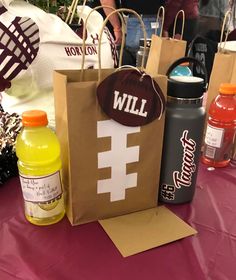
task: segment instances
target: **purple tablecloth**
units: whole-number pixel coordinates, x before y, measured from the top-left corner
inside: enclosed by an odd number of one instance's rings
[[[199,234],[127,258],[123,258],[112,242],[97,222],[75,227],[71,226],[66,217],[60,223],[45,227],[39,227],[32,225],[24,219],[22,197],[18,178],[14,178],[0,188],[0,280],[7,280],[19,279],[24,280],[126,280],[155,280],[232,280],[236,279],[236,167],[230,166],[226,168],[218,169],[212,171],[208,170],[206,166],[200,165],[195,196],[191,204],[167,206],[173,211],[197,230]]]

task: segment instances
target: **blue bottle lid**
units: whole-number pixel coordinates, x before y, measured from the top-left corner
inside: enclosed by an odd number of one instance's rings
[[[170,77],[177,76],[193,76],[192,72],[188,66],[189,66],[189,63],[187,62],[183,63],[182,63],[174,68],[171,72],[170,75]]]

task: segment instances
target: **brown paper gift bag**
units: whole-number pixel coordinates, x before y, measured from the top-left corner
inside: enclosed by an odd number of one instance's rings
[[[215,54],[214,61],[210,78],[206,101],[206,112],[208,112],[210,105],[213,100],[219,93],[219,88],[221,83],[236,83],[236,49],[232,51],[227,49],[227,42],[222,42],[223,34],[228,19],[230,23],[232,15],[231,11],[228,11],[225,15],[222,27],[221,33],[221,37],[217,53]],[[235,139],[233,148],[232,153],[232,157],[235,161],[236,157],[236,139]],[[229,28],[226,33],[226,40],[229,33]]]
[[[213,66],[210,78],[207,96],[206,109],[209,110],[209,107],[213,99],[217,96],[219,92],[219,88],[221,83],[236,83],[236,52],[234,53],[230,53],[226,51],[223,52],[219,51],[215,54]]]
[[[209,107],[213,99],[217,96],[219,92],[219,88],[221,83],[236,83],[236,50],[235,48],[235,52],[229,51],[226,46],[226,41],[222,42],[224,28],[225,28],[226,23],[227,19],[230,23],[231,14],[229,10],[225,15],[222,27],[221,33],[221,37],[218,49],[218,51],[215,55],[211,74],[209,82],[209,85],[207,95],[206,106],[206,110],[208,113]],[[226,38],[227,40],[227,36],[226,34]]]
[[[54,86],[56,121],[56,132],[60,141],[62,154],[62,179],[65,191],[67,214],[72,226],[100,219],[116,216],[149,208],[156,207],[157,201],[164,126],[164,115],[148,124],[140,127],[130,127],[122,125],[108,118],[103,112],[97,102],[96,92],[99,82],[114,72],[114,69],[104,69],[100,70],[92,69],[82,70],[54,71]],[[164,93],[166,93],[166,87],[167,77],[158,75],[155,79]],[[108,168],[104,168],[105,164],[101,163],[104,154],[114,153],[110,158],[112,162]],[[103,181],[111,179],[110,188],[103,192]],[[139,155],[136,159],[132,159],[132,152],[135,148],[139,150]],[[103,136],[99,135],[99,127],[104,124],[106,128]],[[123,174],[123,179],[119,180],[119,173]],[[116,11],[123,11],[123,8]]]
[[[226,40],[229,33],[229,29],[227,29],[225,42],[222,42],[223,34],[226,25],[227,19],[230,23],[232,14],[230,10],[225,15],[222,27],[221,34],[220,42],[218,47],[218,51],[215,55],[211,74],[209,82],[208,90],[206,96],[205,104],[207,115],[209,110],[210,105],[213,100],[219,93],[220,83],[236,83],[236,49],[233,51],[227,49],[227,44]],[[235,138],[231,158],[235,160],[236,158],[236,140]],[[206,118],[205,131],[206,129],[208,117]]]
[[[173,35],[173,38],[166,38],[158,36],[154,34],[152,35],[151,44],[146,67],[146,71],[152,75],[160,74],[165,75],[170,65],[175,61],[185,55],[187,42],[182,39],[184,27],[184,23],[185,19],[183,10],[180,10],[177,14],[175,20]],[[174,39],[175,33],[175,29],[177,18],[181,12],[183,16],[183,21],[181,38],[180,40]],[[164,11],[163,13],[163,22],[164,20]],[[161,33],[162,36],[162,30]]]

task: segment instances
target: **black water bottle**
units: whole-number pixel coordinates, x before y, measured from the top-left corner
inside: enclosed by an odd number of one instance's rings
[[[167,73],[168,77],[167,96],[166,115],[162,158],[159,197],[159,201],[175,204],[188,202],[192,200],[194,195],[197,174],[201,148],[205,117],[205,110],[202,105],[203,95],[206,89],[207,77],[204,65],[194,58],[185,57],[178,60],[170,66]],[[205,80],[199,77],[183,76],[173,76],[169,77],[170,72],[178,65],[184,62],[188,62],[200,65],[203,69],[205,73]]]

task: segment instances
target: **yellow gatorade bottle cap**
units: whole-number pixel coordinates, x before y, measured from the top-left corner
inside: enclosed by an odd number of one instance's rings
[[[29,110],[31,111],[27,111],[23,112],[22,117],[22,122],[23,126],[46,126],[48,123],[47,115],[45,111],[39,110]]]
[[[236,84],[226,83],[222,83],[220,86],[219,91],[220,93],[225,94],[236,94]]]

